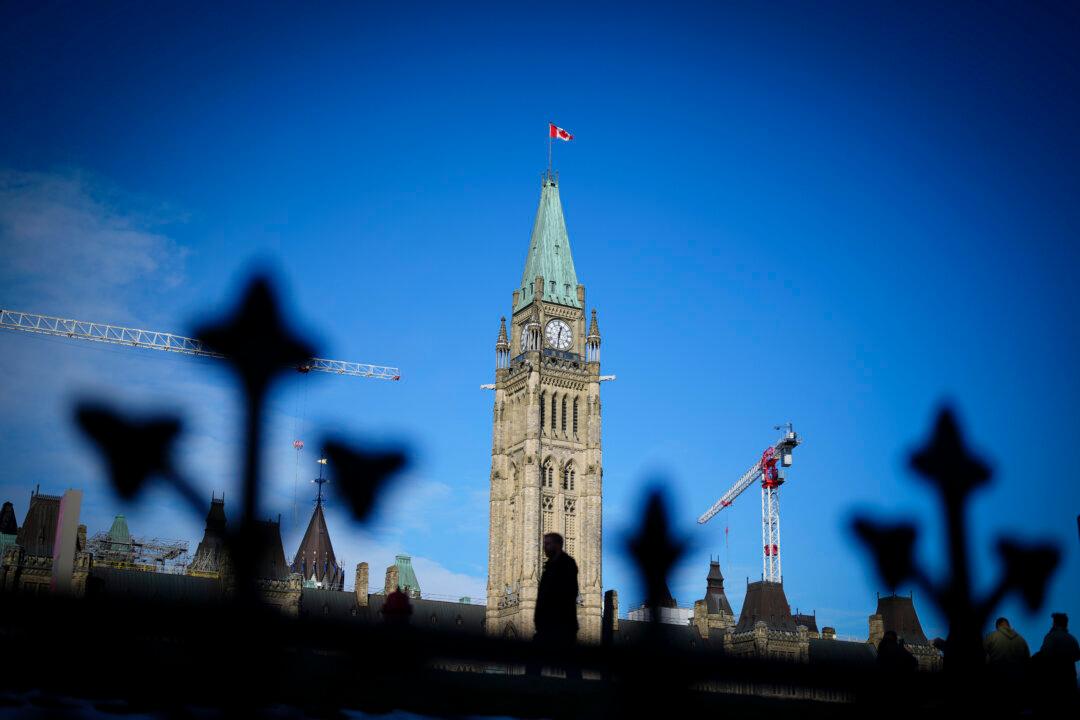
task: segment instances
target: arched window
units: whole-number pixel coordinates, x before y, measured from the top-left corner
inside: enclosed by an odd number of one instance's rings
[[[575,488],[575,478],[576,474],[572,461],[563,468],[562,490],[573,491]]]
[[[553,487],[554,473],[554,467],[552,462],[549,458],[544,464],[541,470],[541,486],[547,488]]]
[[[565,395],[563,395],[561,403],[561,419],[560,424],[562,433],[565,433],[567,428],[567,400]]]
[[[573,403],[572,430],[575,437],[577,436],[578,430],[578,418],[579,398],[575,396]]]
[[[550,427],[553,432],[556,428],[556,414],[557,412],[556,395],[554,392],[551,399],[551,416]]]
[[[546,398],[546,394],[541,391],[540,398],[540,423],[541,431],[544,427],[545,418]]]

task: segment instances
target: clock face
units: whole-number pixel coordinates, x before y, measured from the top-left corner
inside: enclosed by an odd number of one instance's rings
[[[567,323],[562,320],[557,319],[549,322],[546,327],[545,337],[549,346],[561,350],[566,350],[570,347],[572,340],[572,334],[571,329]]]

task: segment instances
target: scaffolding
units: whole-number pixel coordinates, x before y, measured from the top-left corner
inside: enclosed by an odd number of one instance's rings
[[[88,541],[88,551],[92,554],[94,565],[110,567],[118,569],[183,574],[189,562],[188,543],[182,540],[171,540],[158,538],[146,539],[131,537],[124,539],[115,537],[112,533],[103,531],[96,534]]]

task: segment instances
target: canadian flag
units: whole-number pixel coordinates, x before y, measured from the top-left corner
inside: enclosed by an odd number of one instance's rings
[[[573,139],[573,135],[567,131],[554,125],[554,124],[549,123],[549,134],[550,138],[556,138],[565,141],[569,141]]]

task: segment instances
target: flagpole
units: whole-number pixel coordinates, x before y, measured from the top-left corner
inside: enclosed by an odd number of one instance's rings
[[[549,132],[548,163],[548,174],[550,177],[552,170],[552,140],[551,125],[549,122]]]

